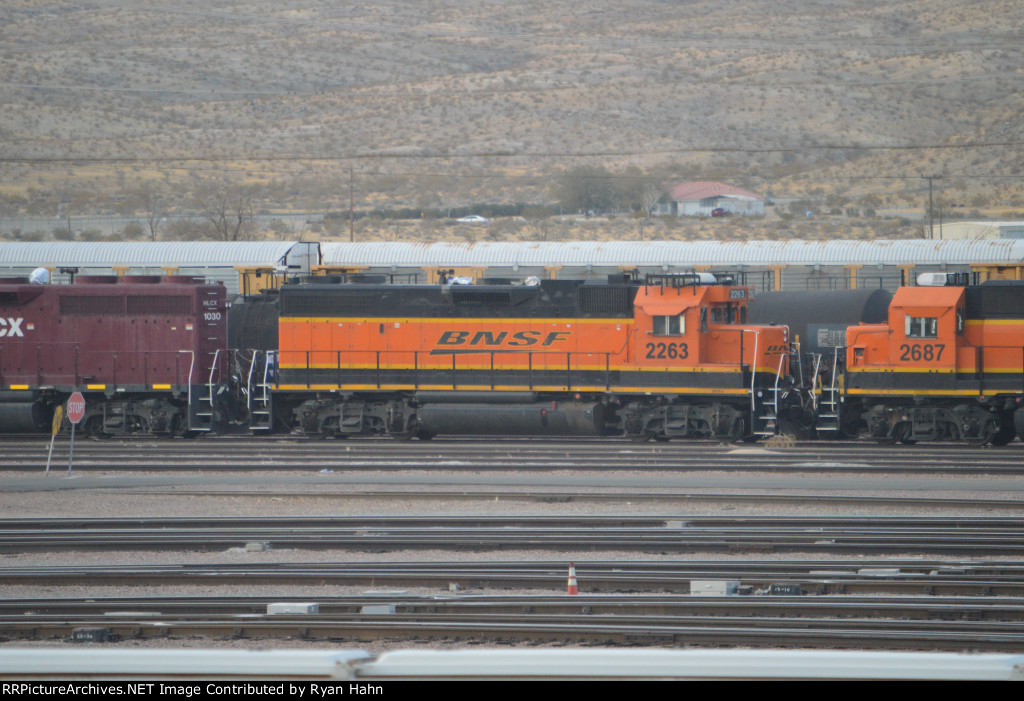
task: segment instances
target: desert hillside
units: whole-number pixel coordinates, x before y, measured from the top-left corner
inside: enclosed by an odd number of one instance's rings
[[[492,0],[377,1],[372,3],[164,0],[149,4],[98,0],[7,0],[0,9],[0,218],[96,213],[159,214],[201,211],[242,191],[251,210],[339,213],[408,207],[448,210],[480,203],[559,204],[558,180],[583,168],[627,190],[694,179],[719,180],[785,201],[810,199],[824,212],[841,213],[848,235],[915,235],[915,225],[885,222],[884,212],[926,208],[930,175],[938,205],[993,217],[1024,211],[1024,3],[1007,0],[780,0],[641,0],[509,3]],[[789,217],[772,215],[763,222],[776,235],[788,235]],[[367,235],[385,238],[404,233],[380,230],[363,221]],[[345,236],[347,221],[321,232]],[[527,235],[547,236],[528,221]]]

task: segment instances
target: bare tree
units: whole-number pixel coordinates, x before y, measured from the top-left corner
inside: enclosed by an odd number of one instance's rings
[[[163,193],[159,191],[151,184],[146,184],[135,192],[135,199],[144,216],[149,240],[154,241],[158,240],[161,227],[165,220],[166,210]]]
[[[641,193],[641,207],[645,212],[648,219],[650,219],[654,210],[657,206],[663,195],[663,189],[656,183],[652,182],[648,182],[644,187]]]
[[[255,239],[256,231],[252,192],[245,188],[220,186],[212,188],[198,204],[199,211],[202,221],[199,227],[200,237],[217,241],[246,241]]]
[[[525,228],[532,240],[541,241],[547,241],[550,235],[550,221],[549,217],[550,213],[549,208],[532,206],[534,207],[525,207],[522,212],[522,216],[525,222]]]

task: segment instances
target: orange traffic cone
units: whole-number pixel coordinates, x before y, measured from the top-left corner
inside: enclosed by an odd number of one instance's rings
[[[578,589],[574,563],[570,563],[568,579],[568,588],[567,595],[578,595]]]

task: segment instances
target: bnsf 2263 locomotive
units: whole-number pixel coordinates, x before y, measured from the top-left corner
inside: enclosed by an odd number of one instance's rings
[[[291,281],[279,290],[236,302],[227,313],[223,287],[186,280],[139,278],[82,279],[71,285],[0,284],[0,423],[5,431],[45,430],[54,409],[76,390],[87,395],[86,428],[94,433],[191,434],[202,432],[294,432],[323,437],[374,435],[427,439],[441,433],[625,436],[638,440],[696,437],[727,441],[756,439],[782,430],[810,438],[864,433],[882,442],[950,439],[1002,444],[1024,431],[1024,284],[970,286],[944,276],[889,294],[854,291],[819,297],[812,292],[757,313],[750,287],[703,272],[646,276],[614,275],[607,280],[483,281],[479,284],[401,285],[363,277],[327,276]]]
[[[428,286],[299,284],[281,288],[276,388],[305,432],[336,435],[373,433],[425,437],[438,433],[517,433],[627,435],[638,439],[701,436],[732,440],[774,431],[775,410],[768,400],[787,368],[789,341],[786,328],[745,324],[750,287],[717,283],[710,275],[649,275],[643,286],[623,276],[601,284],[550,280],[531,285],[493,284]]]

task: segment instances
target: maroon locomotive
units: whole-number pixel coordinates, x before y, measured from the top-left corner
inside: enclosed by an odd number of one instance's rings
[[[0,425],[5,431],[29,432],[48,427],[54,411],[72,392],[81,391],[86,399],[86,414],[81,423],[88,432],[102,434],[143,433],[171,435],[210,428],[213,402],[212,387],[221,382],[217,352],[226,347],[226,294],[223,285],[203,284],[189,276],[81,276],[72,285],[30,284],[22,279],[0,279]]]

